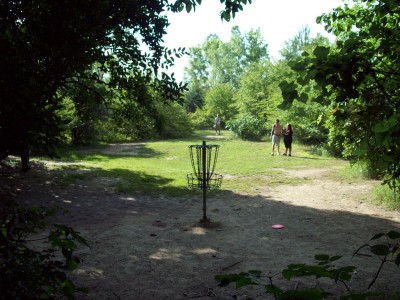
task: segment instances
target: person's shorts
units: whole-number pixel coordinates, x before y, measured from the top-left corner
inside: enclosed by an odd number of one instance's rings
[[[272,143],[276,144],[280,143],[280,139],[281,137],[277,135],[274,134],[272,137]]]
[[[292,142],[292,138],[290,137],[286,137],[285,135],[284,140],[285,148],[291,148]]]

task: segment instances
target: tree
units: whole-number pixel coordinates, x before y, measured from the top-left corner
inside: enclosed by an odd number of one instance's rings
[[[284,42],[284,47],[280,52],[281,55],[284,59],[289,60],[301,55],[301,54],[304,50],[304,47],[309,44],[310,44],[310,28],[307,26],[303,26],[297,33],[293,38],[288,40]]]
[[[272,63],[267,60],[262,60],[257,63],[253,63],[248,69],[246,73],[241,78],[240,87],[235,94],[235,102],[238,108],[239,113],[251,115],[260,120],[267,120],[271,115],[274,120],[276,113],[276,107],[279,102],[274,101],[273,92],[273,82],[271,74],[274,67]]]
[[[107,81],[102,83],[115,88],[125,87],[130,84],[129,76],[142,77],[153,85],[165,99],[178,99],[185,85],[174,82],[174,78],[163,71],[173,62],[173,55],[182,55],[185,49],[169,50],[162,45],[162,38],[169,23],[163,12],[170,10],[176,12],[183,10],[190,11],[202,1],[196,0],[174,1],[172,4],[165,0],[148,1],[144,0],[132,0],[110,1],[100,0],[78,1],[51,1],[47,0],[23,1],[5,0],[0,3],[0,64],[2,68],[0,75],[0,138],[2,142],[0,146],[0,159],[4,158],[12,151],[34,145],[50,154],[56,142],[60,139],[61,121],[57,113],[61,99],[56,93],[67,84],[81,85],[79,79],[95,80],[88,71],[96,62],[104,73],[108,74]],[[226,8],[221,14],[221,18],[228,20],[243,8],[243,4],[251,3],[251,0],[225,1]],[[143,50],[143,44],[147,49]]]
[[[330,44],[328,39],[318,34],[315,38],[309,36],[310,31],[308,27],[302,27],[294,37],[285,42],[285,46],[281,51],[283,58],[280,62],[280,67],[278,69],[280,73],[280,86],[285,97],[290,97],[294,95],[298,95],[290,106],[280,105],[279,108],[286,108],[286,113],[285,117],[295,128],[297,140],[307,144],[318,145],[326,144],[328,134],[327,123],[330,119],[329,108],[313,100],[320,95],[316,86],[315,81],[301,82],[293,89],[288,88],[297,80],[297,72],[289,68],[305,55],[309,55],[313,56],[313,52],[316,47],[323,46],[329,46]]]
[[[236,114],[236,110],[234,109],[233,102],[233,89],[229,83],[222,83],[216,85],[207,91],[205,95],[205,100],[204,109],[211,120],[218,114],[223,118],[223,122],[232,118]]]
[[[189,90],[186,94],[186,102],[188,107],[188,111],[193,112],[192,119],[197,126],[206,127],[210,119],[218,113],[223,117],[223,121],[226,122],[234,118],[238,111],[243,109],[247,100],[251,97],[257,94],[256,98],[252,99],[253,103],[246,106],[249,107],[256,101],[265,96],[265,90],[250,91],[251,87],[249,85],[247,93],[243,91],[241,86],[243,77],[252,69],[257,70],[264,62],[269,61],[268,49],[261,35],[260,30],[251,30],[247,33],[242,34],[237,26],[234,26],[231,31],[231,37],[228,42],[224,42],[215,34],[209,35],[204,43],[200,46],[191,48],[189,52],[190,54],[189,66],[185,71]],[[258,80],[262,78],[257,78],[256,87],[266,85]],[[239,91],[243,97],[239,96],[233,96]],[[253,86],[250,78],[246,82]],[[261,70],[256,77],[262,73],[266,73]],[[236,105],[237,98],[240,105]]]
[[[400,129],[400,116],[398,108],[400,104],[400,51],[400,33],[398,26],[400,8],[397,1],[389,0],[378,1],[374,0],[355,0],[352,6],[346,4],[342,7],[337,8],[331,13],[320,16],[317,21],[324,24],[327,31],[333,33],[337,36],[336,46],[317,46],[311,56],[306,54],[291,65],[293,70],[299,74],[295,83],[284,86],[284,91],[296,90],[296,84],[303,84],[312,80],[316,81],[320,95],[315,100],[324,105],[331,107],[332,125],[336,127],[331,139],[341,139],[343,155],[353,160],[367,163],[371,172],[376,176],[383,179],[392,188],[398,191],[400,187],[400,149],[399,145]],[[285,104],[289,104],[300,95],[295,92],[285,97]]]
[[[234,26],[231,30],[231,39],[227,42],[223,42],[217,35],[213,34],[209,35],[204,43],[200,46],[191,48],[189,52],[190,54],[189,66],[185,71],[188,81],[196,82],[201,81],[206,86],[212,86],[221,83],[230,83],[234,89],[238,89],[241,76],[246,72],[250,65],[264,59],[269,59],[268,49],[262,37],[259,29],[255,30],[251,30],[247,33],[242,34],[238,26]]]

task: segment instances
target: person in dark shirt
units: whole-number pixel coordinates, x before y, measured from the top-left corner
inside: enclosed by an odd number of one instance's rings
[[[291,124],[287,124],[287,126],[284,130],[284,135],[285,153],[282,155],[286,155],[291,156],[292,148],[292,143],[293,139],[292,137],[293,133],[293,129]]]

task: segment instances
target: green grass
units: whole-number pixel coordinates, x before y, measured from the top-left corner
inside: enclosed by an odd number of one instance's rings
[[[397,193],[389,188],[389,186],[385,185],[382,185],[375,187],[372,191],[371,199],[372,203],[383,206],[384,207],[390,210],[399,210],[400,207],[399,202],[400,197],[399,196],[398,191]]]
[[[238,191],[251,191],[253,187],[280,184],[298,184],[307,179],[294,179],[286,176],[285,171],[292,169],[317,168],[344,168],[349,164],[344,161],[312,154],[311,148],[303,145],[293,144],[293,157],[271,156],[271,144],[269,140],[258,142],[245,141],[235,138],[230,131],[222,131],[222,138],[215,139],[215,131],[209,131],[196,131],[192,138],[178,140],[156,141],[141,143],[136,146],[134,155],[124,150],[117,154],[106,153],[103,151],[107,146],[100,145],[93,148],[84,147],[77,150],[71,148],[63,152],[60,162],[68,162],[57,167],[60,171],[58,181],[67,184],[83,178],[114,178],[113,188],[121,192],[136,192],[150,194],[184,195],[199,191],[190,191],[187,187],[186,175],[193,172],[189,154],[189,145],[200,145],[204,139],[208,145],[213,144],[219,145],[219,154],[215,172],[224,176],[222,189]]]

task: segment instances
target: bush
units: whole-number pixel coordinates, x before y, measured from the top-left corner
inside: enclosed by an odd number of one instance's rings
[[[242,115],[236,119],[228,121],[226,127],[234,132],[239,138],[246,140],[252,140],[256,141],[261,140],[263,136],[267,135],[267,129],[265,124],[255,117],[250,115]]]
[[[190,113],[189,116],[190,119],[195,128],[201,130],[208,130],[212,129],[214,123],[214,119],[208,115],[205,111],[199,108],[193,113]]]
[[[180,138],[187,137],[191,135],[193,131],[193,127],[192,123],[183,107],[176,103],[169,104],[164,104],[158,108],[160,116],[160,136],[163,138]]]

